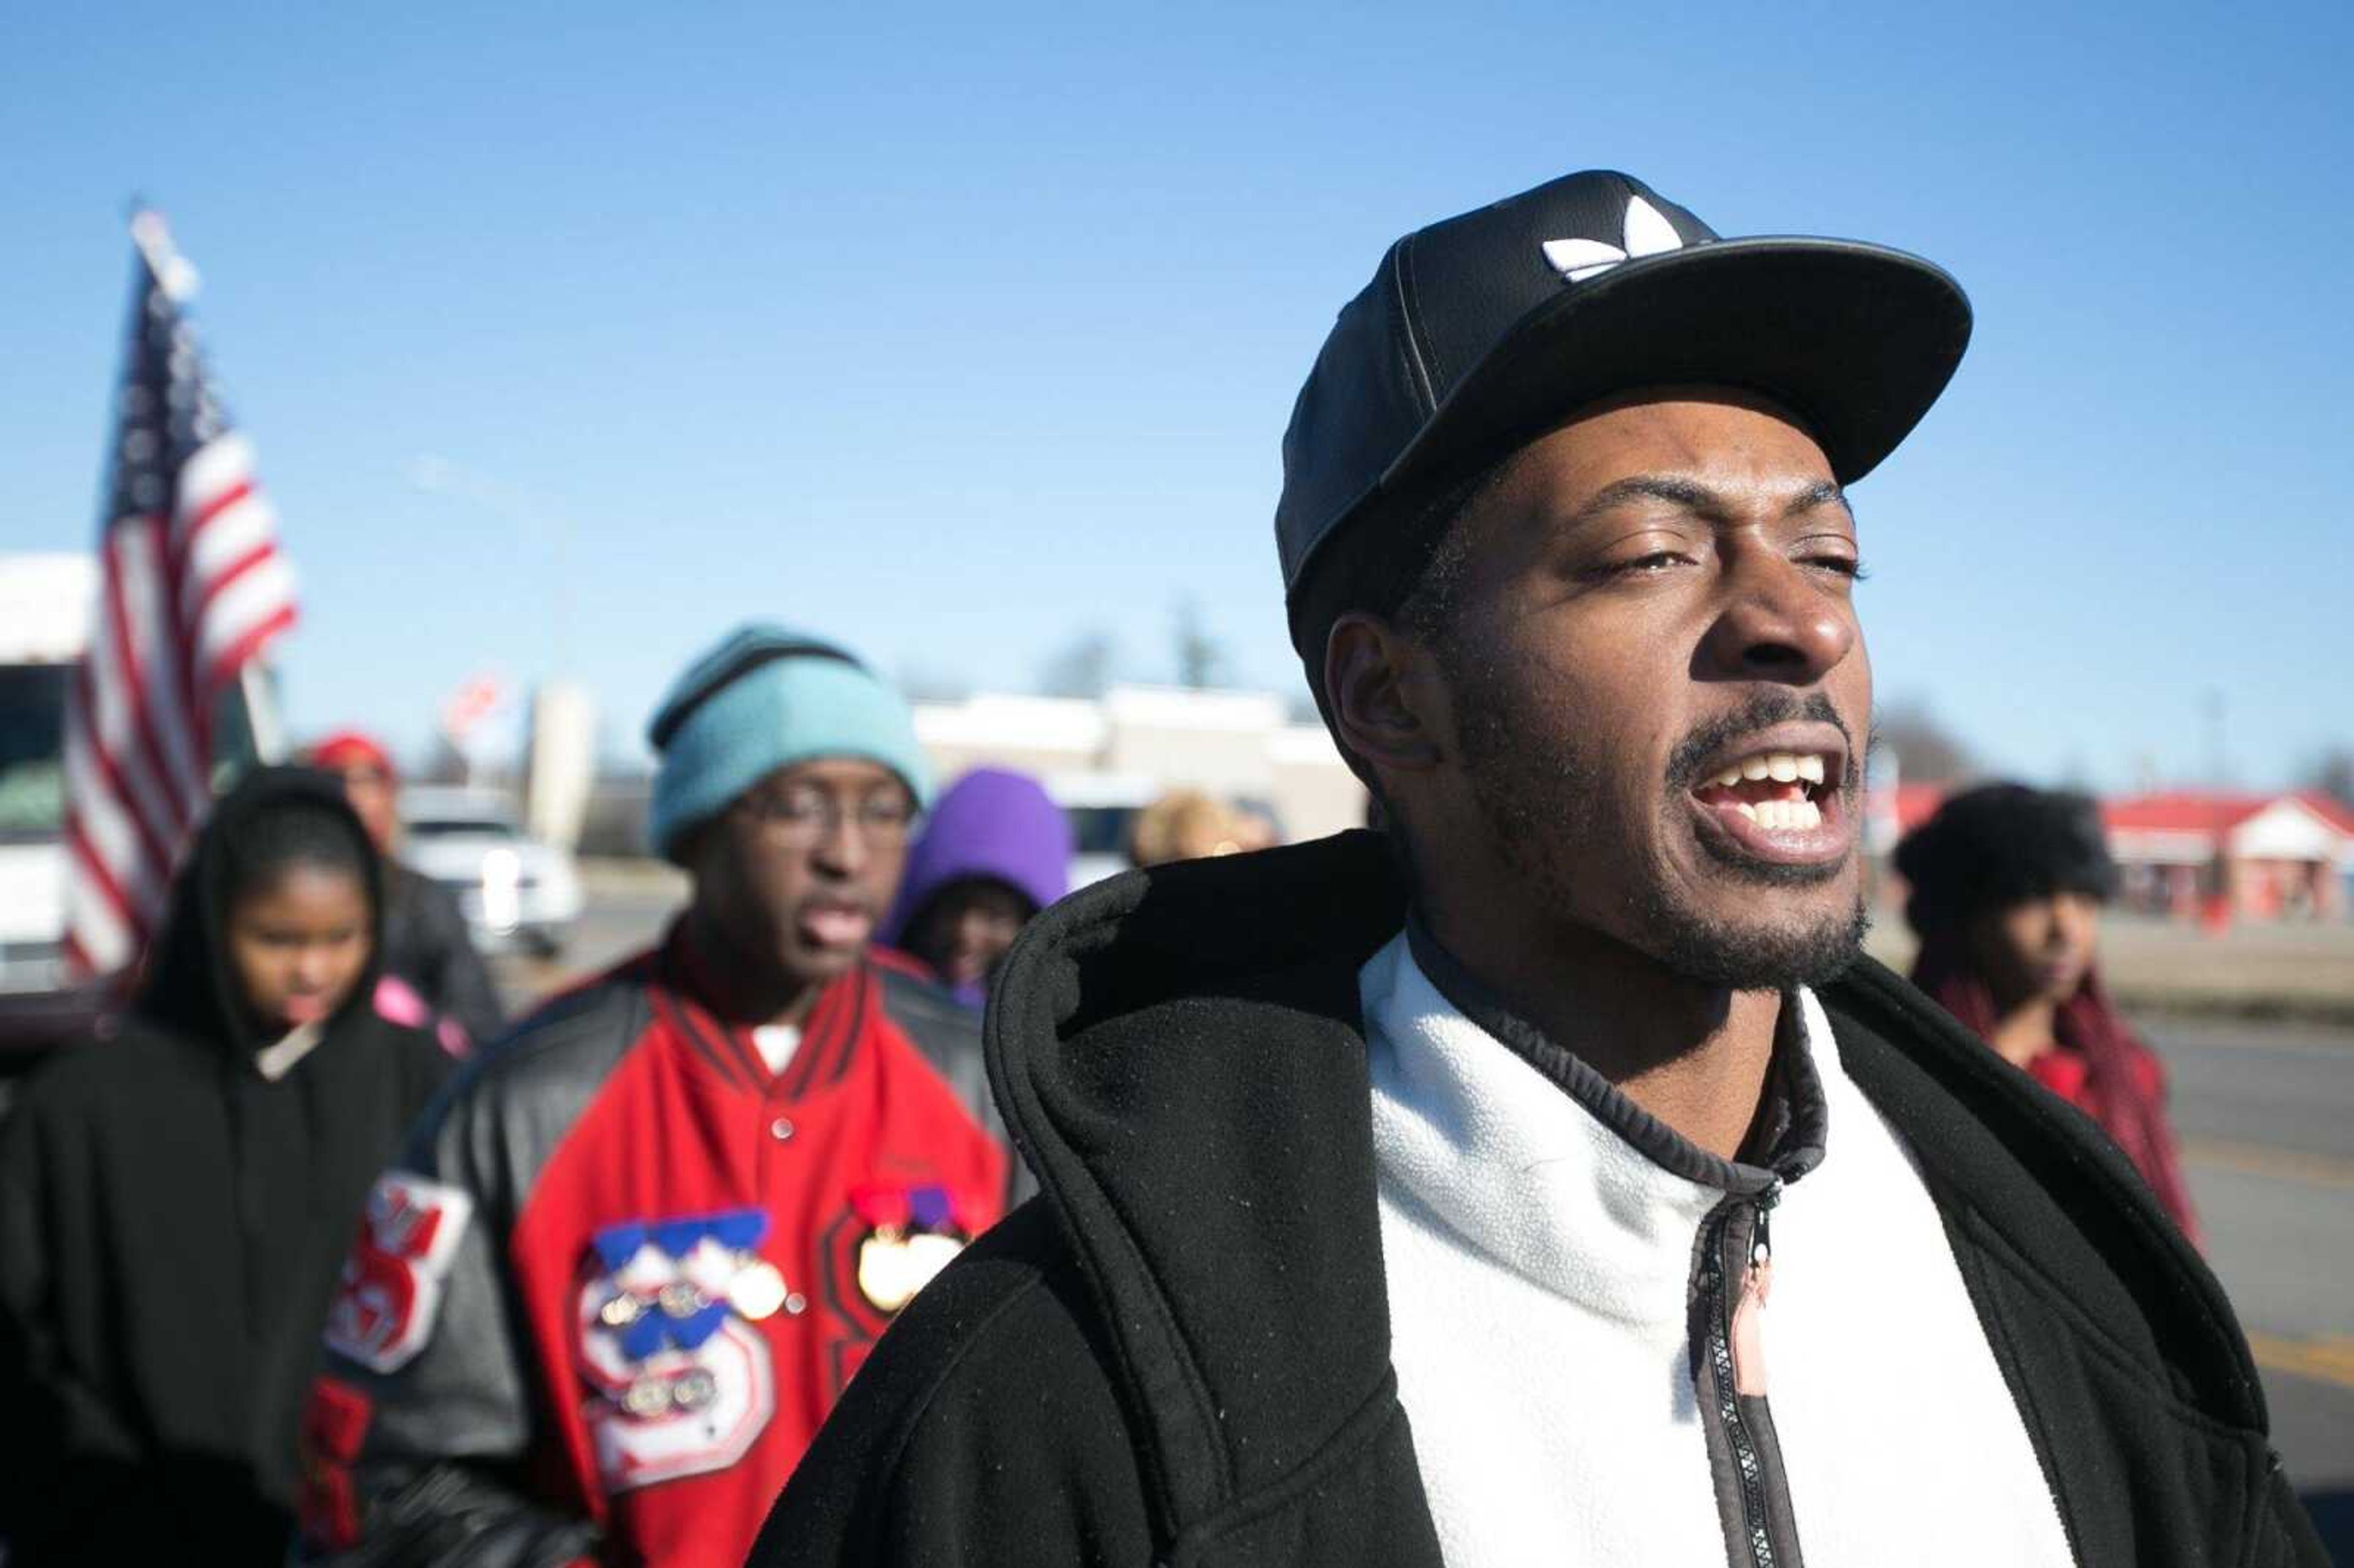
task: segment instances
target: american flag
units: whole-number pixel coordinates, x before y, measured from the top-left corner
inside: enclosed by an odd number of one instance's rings
[[[159,918],[171,875],[209,800],[215,755],[213,726],[223,692],[296,615],[292,575],[275,543],[275,516],[253,479],[250,450],[217,400],[183,305],[193,291],[194,271],[174,250],[160,216],[143,210],[131,220],[137,252],[129,330],[99,544],[100,587],[90,641],[69,692],[66,746],[66,959],[84,977],[115,973],[136,959]]]

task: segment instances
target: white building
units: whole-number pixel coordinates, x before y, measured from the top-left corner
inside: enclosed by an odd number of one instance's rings
[[[1172,789],[1189,788],[1271,814],[1288,842],[1322,836],[1364,821],[1365,793],[1320,725],[1290,722],[1279,697],[1260,693],[1117,685],[1099,700],[981,693],[960,702],[914,704],[917,734],[944,781],[982,764],[1015,768],[1035,775],[1075,816],[1083,857],[1118,853],[1132,811]]]

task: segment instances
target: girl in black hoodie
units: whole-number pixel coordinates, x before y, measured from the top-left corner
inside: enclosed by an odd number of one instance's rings
[[[261,769],[220,800],[179,875],[142,986],[115,1036],[62,1054],[31,1080],[0,1133],[0,1538],[9,1567],[67,1563],[273,1563],[282,1559],[297,1495],[297,1425],[330,1295],[368,1187],[451,1064],[429,1035],[386,1022],[373,1009],[381,893],[376,856],[334,781],[304,769]]]

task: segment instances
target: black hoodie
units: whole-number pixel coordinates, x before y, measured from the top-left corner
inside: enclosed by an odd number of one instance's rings
[[[260,1563],[282,1558],[296,1492],[296,1428],[330,1294],[367,1188],[451,1065],[430,1036],[382,1021],[373,1010],[374,960],[313,1048],[274,1083],[262,1075],[225,945],[229,848],[272,806],[301,799],[336,811],[360,846],[372,908],[382,907],[374,853],[333,780],[303,770],[262,769],[219,800],[179,876],[143,984],[117,1034],[58,1054],[30,1082],[0,1132],[0,1525],[9,1564],[156,1561]]]
[[[757,1565],[1227,1565],[1438,1568],[1440,1555],[1391,1360],[1358,970],[1405,923],[1405,898],[1375,837],[1358,833],[1263,854],[1155,868],[1083,891],[1032,923],[1002,971],[987,1028],[994,1087],[1043,1193],[974,1245],[909,1307],[878,1345],[781,1497],[750,1559]],[[2241,1331],[2216,1282],[2094,1127],[2005,1065],[1899,979],[1869,961],[1820,993],[1845,1070],[1910,1146],[2051,1487],[2077,1561],[2087,1564],[2322,1563],[2318,1543],[2268,1447],[2264,1398]]]

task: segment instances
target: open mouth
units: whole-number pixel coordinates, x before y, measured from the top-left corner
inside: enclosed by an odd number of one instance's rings
[[[1843,859],[1850,848],[1850,826],[1843,802],[1846,755],[1842,747],[1793,742],[1766,745],[1720,758],[1691,791],[1703,816],[1750,857],[1790,864],[1825,864]]]
[[[294,1026],[321,1022],[332,1012],[329,996],[314,993],[287,995],[279,1010],[284,1022]]]
[[[1823,821],[1822,801],[1834,791],[1827,782],[1834,759],[1822,752],[1756,752],[1735,761],[1693,791],[1705,805],[1729,808],[1757,826],[1777,831],[1801,831],[1819,828]]]
[[[872,933],[875,919],[865,907],[846,904],[820,904],[804,906],[799,921],[801,934],[813,946],[823,948],[852,948],[866,941]]]

